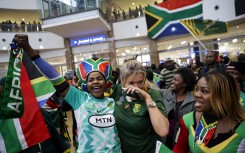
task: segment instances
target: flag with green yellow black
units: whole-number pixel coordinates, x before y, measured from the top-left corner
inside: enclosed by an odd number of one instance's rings
[[[203,35],[210,35],[215,34],[224,33],[228,31],[227,28],[227,22],[217,21],[212,20],[194,19],[191,19],[187,20],[182,20],[181,22],[182,24],[188,31],[196,36]]]

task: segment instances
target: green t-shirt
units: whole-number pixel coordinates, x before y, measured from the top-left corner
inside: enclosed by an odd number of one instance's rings
[[[155,132],[152,126],[149,114],[146,105],[145,101],[133,101],[129,102],[126,100],[126,96],[122,91],[122,85],[116,85],[112,88],[113,92],[110,97],[114,99],[116,103],[114,113],[115,118],[119,136],[121,143],[122,151],[125,153],[151,153],[155,152],[156,141],[161,139]],[[165,108],[159,91],[151,89],[148,92],[156,103],[160,111],[166,116]]]

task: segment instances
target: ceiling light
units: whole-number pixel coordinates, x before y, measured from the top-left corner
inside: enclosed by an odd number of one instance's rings
[[[1,49],[6,50],[7,48],[5,46]]]
[[[133,5],[135,5],[134,1],[132,4]]]
[[[183,41],[182,40],[181,45],[184,45],[186,42],[187,41]]]
[[[140,36],[140,34],[138,33],[136,33],[136,36]]]
[[[167,48],[168,50],[172,48],[174,46],[170,46]]]
[[[245,40],[242,41],[245,43]]]
[[[237,39],[233,39],[232,42],[235,43],[239,40]]]
[[[220,39],[221,38],[217,38],[218,42]]]
[[[43,49],[43,45],[39,45],[41,46],[38,48]]]
[[[223,44],[226,46],[229,44],[227,43]]]

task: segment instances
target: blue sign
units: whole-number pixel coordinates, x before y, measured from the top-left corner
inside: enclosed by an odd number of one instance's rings
[[[106,40],[106,35],[104,34],[102,35],[92,36],[88,37],[80,38],[70,40],[70,45],[71,47],[83,45],[88,44],[96,43],[101,42],[105,42]]]

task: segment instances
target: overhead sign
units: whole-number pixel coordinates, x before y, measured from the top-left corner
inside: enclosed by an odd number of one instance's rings
[[[96,43],[101,42],[105,42],[106,40],[106,35],[104,34],[101,35],[93,36],[81,38],[74,39],[70,40],[70,45],[71,47],[83,45],[88,44]]]

